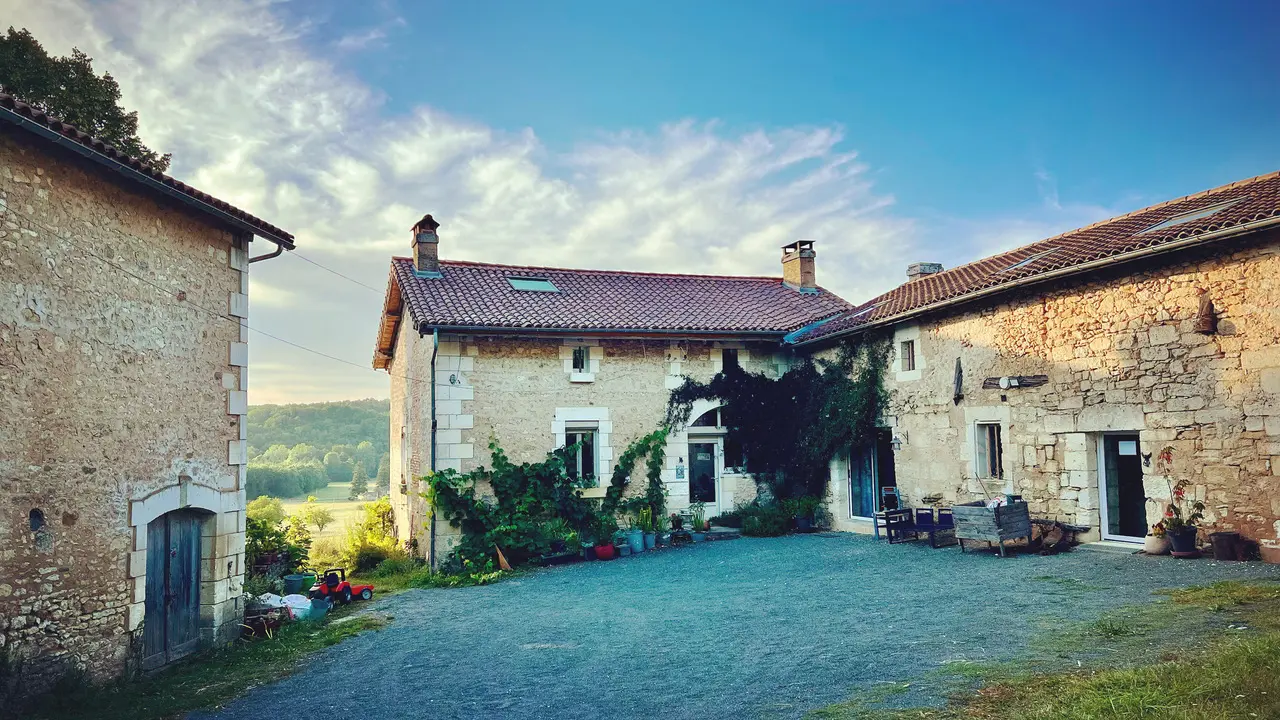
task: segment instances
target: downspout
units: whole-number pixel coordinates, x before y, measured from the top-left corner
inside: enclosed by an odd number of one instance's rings
[[[435,375],[436,371],[436,360],[439,343],[439,328],[433,328],[433,342],[430,366],[430,470],[433,476],[437,468],[437,412]],[[434,505],[431,510],[429,549],[429,565],[433,572],[437,569],[436,554],[436,510]]]
[[[277,257],[283,253],[284,249],[284,245],[280,243],[276,243],[276,247],[274,251],[265,254],[250,258],[249,261],[250,264],[265,260],[271,259]]]

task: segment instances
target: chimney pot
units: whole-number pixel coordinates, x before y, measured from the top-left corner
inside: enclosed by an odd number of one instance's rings
[[[907,275],[909,281],[915,280],[930,275],[942,272],[944,268],[941,263],[929,262],[916,262],[910,264],[907,269]]]
[[[438,254],[438,236],[436,232],[440,224],[428,213],[412,227],[413,240],[413,257],[415,273],[420,277],[441,277]]]
[[[816,276],[816,252],[813,247],[815,241],[809,240],[800,240],[783,246],[782,264],[784,284],[803,293],[817,293]]]

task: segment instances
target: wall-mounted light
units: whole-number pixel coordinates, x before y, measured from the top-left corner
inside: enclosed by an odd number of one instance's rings
[[[901,430],[893,436],[890,444],[895,452],[901,450],[902,446],[907,443],[907,431]]]

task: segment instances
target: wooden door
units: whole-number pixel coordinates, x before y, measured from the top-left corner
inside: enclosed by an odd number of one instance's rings
[[[201,526],[201,515],[190,511],[175,511],[160,517],[148,524],[147,566],[142,669],[156,668],[193,652],[199,646]]]

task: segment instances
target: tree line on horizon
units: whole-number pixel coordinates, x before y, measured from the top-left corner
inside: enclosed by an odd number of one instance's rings
[[[324,403],[251,406],[248,415],[249,459],[246,488],[249,497],[265,496],[287,498],[306,496],[331,483],[351,483],[350,499],[356,499],[372,492],[383,494],[389,491],[389,400],[358,400]]]

